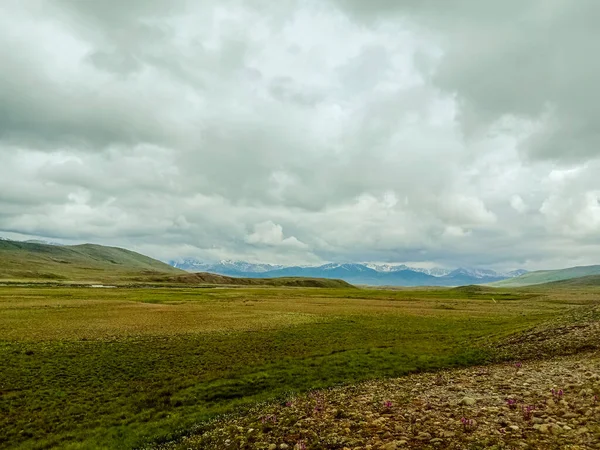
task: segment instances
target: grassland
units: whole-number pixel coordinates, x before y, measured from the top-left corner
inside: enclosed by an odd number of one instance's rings
[[[197,423],[255,402],[319,387],[483,362],[488,357],[480,342],[501,338],[557,316],[574,307],[598,300],[600,290],[553,295],[549,292],[476,289],[396,290],[289,288],[133,288],[101,289],[66,287],[0,287],[0,448],[133,448],[178,437]]]

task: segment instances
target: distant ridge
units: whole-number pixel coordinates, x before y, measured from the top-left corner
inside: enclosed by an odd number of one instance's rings
[[[199,272],[172,276],[155,278],[153,281],[160,281],[178,284],[192,284],[229,285],[252,286],[276,286],[299,287],[338,288],[353,288],[354,286],[342,280],[335,279],[313,278],[288,277],[276,278],[243,278],[231,277],[215,274]]]
[[[586,277],[592,275],[600,275],[600,265],[593,265],[589,266],[580,266],[555,270],[549,270],[529,272],[521,276],[510,279],[500,281],[490,284],[491,286],[502,287],[517,287],[549,283],[564,280],[574,279],[582,277]]]
[[[184,272],[162,262],[141,254],[126,249],[90,244],[67,246],[33,242],[24,242],[1,239],[0,244],[0,280],[45,280],[68,281],[109,281],[134,279],[146,276],[160,274],[179,274]]]
[[[587,276],[579,277],[555,281],[540,284],[532,285],[538,288],[550,288],[555,289],[566,288],[570,289],[583,288],[600,287],[600,275],[589,275]]]

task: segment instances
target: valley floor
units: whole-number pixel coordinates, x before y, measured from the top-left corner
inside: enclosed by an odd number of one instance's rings
[[[600,323],[597,319],[600,309],[596,307],[579,313],[579,317],[520,334],[495,347],[496,354],[505,356],[509,353],[525,359],[491,365],[414,375],[313,392],[274,404],[261,405],[245,415],[231,416],[214,423],[181,442],[165,447],[173,449],[362,449],[385,450],[409,448],[456,449],[600,449]],[[550,356],[552,352],[569,356]]]
[[[510,290],[479,288],[393,290],[266,287],[188,288],[173,287],[97,289],[77,286],[0,286],[0,449],[132,449],[162,445],[176,449],[299,448],[315,449],[374,448],[484,448],[489,444],[546,449],[565,441],[588,449],[598,438],[598,410],[592,396],[600,394],[597,377],[600,343],[600,289],[550,290],[546,289]],[[511,364],[483,368],[481,364],[517,360],[523,363],[520,372]],[[548,402],[551,387],[564,392],[554,406]],[[524,420],[522,406],[534,405],[531,420]],[[515,409],[505,403],[510,395],[517,401]],[[462,371],[435,371],[480,366]],[[471,420],[464,431],[460,418]]]

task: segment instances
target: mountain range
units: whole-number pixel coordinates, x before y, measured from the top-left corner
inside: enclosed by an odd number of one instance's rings
[[[474,269],[460,268],[452,270],[440,268],[433,268],[429,269],[412,267],[402,264],[344,263],[329,263],[318,266],[288,266],[265,264],[255,264],[243,261],[224,260],[216,263],[210,263],[199,261],[195,259],[187,259],[178,261],[169,261],[171,266],[191,272],[206,272],[230,276],[253,278],[302,277],[341,279],[353,284],[381,286],[385,285],[394,286],[452,286],[472,284],[486,284],[524,275],[525,270],[518,270],[502,273],[487,269]]]
[[[64,245],[43,241],[14,241],[0,236],[0,281],[41,280],[88,282],[155,282],[181,284],[222,284],[300,286],[346,286],[343,281],[356,285],[393,286],[454,286],[474,284],[486,284],[492,287],[518,287],[536,285],[551,288],[587,288],[600,285],[600,265],[582,266],[553,270],[496,272],[488,269],[460,268],[456,269],[412,267],[402,264],[350,263],[330,263],[317,266],[287,266],[226,260],[215,263],[202,262],[195,259],[172,261],[168,264],[138,253],[125,249],[92,244]],[[224,278],[235,276],[235,280]]]

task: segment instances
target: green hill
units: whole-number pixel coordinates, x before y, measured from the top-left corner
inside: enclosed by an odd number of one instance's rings
[[[490,284],[490,286],[501,287],[517,287],[555,282],[556,281],[566,280],[595,275],[600,275],[600,265],[594,265],[590,266],[581,266],[563,269],[555,270],[536,271],[527,273],[518,277],[504,280]]]
[[[600,287],[600,275],[590,275],[586,276],[556,281],[535,285],[537,289],[537,287],[546,287],[554,289],[559,288],[563,288],[574,289],[581,288]]]
[[[40,280],[106,282],[127,281],[160,274],[169,274],[176,275],[184,272],[159,261],[132,251],[120,248],[89,244],[69,246],[50,245],[36,242],[21,242],[6,240],[0,240],[0,280]]]

